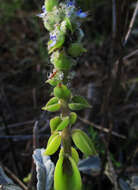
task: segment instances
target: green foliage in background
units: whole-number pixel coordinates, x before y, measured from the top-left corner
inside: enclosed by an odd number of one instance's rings
[[[1,14],[0,19],[1,17],[0,22],[1,23],[7,22],[9,21],[15,17],[17,13],[17,11],[21,10],[21,9],[23,2],[24,1],[18,0],[10,0],[12,1],[4,0],[6,1],[2,1],[0,4],[0,10]]]

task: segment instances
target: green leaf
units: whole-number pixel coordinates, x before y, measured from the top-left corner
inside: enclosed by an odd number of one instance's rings
[[[55,170],[54,179],[54,186],[55,190],[81,190],[81,187],[82,185],[80,173],[75,162],[71,157],[67,158],[67,157],[65,158],[64,156],[60,156],[58,161],[57,162]],[[65,161],[66,160],[68,164],[69,165],[68,170],[72,170],[67,172],[64,168],[64,165],[66,168]],[[73,174],[70,174],[71,173]]]
[[[68,104],[68,105],[71,110],[80,110],[86,108],[91,108],[91,107],[87,101],[87,99],[86,101],[83,97],[79,96],[74,96],[71,101],[72,102]]]
[[[57,128],[58,126],[61,122],[62,121],[60,117],[58,116],[55,117],[50,120],[50,124],[51,132],[54,132]]]
[[[91,140],[87,135],[87,134],[79,129],[76,129],[72,131],[72,139],[74,143],[77,147],[78,148],[87,156],[93,155],[97,154],[93,144]]]
[[[67,27],[73,34],[73,28],[70,20],[67,16],[65,19],[66,21]]]
[[[61,136],[59,135],[53,134],[50,138],[48,142],[48,144],[46,150],[44,154],[47,155],[51,155],[55,153],[58,149],[61,143]]]
[[[50,99],[47,104],[43,107],[42,106],[42,110],[45,110],[53,112],[60,110],[61,106],[60,102],[59,104],[59,99],[56,97],[54,97]]]

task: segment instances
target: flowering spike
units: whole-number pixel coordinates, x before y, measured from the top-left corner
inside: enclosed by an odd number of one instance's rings
[[[44,27],[50,32],[48,44],[48,52],[50,55],[50,60],[53,66],[53,71],[46,82],[54,87],[53,96],[42,109],[48,111],[53,112],[60,111],[60,115],[55,117],[50,120],[51,136],[48,141],[46,150],[44,154],[50,155],[54,154],[58,149],[62,141],[62,147],[59,155],[59,159],[56,166],[54,177],[54,190],[81,190],[81,184],[82,186],[81,178],[77,164],[79,160],[79,155],[75,149],[71,145],[71,135],[75,145],[82,151],[82,152],[88,156],[92,154],[94,149],[90,139],[85,133],[80,130],[72,131],[72,127],[76,122],[77,118],[77,114],[75,112],[71,112],[71,110],[80,110],[86,108],[90,108],[90,106],[84,98],[80,96],[73,96],[70,89],[68,85],[69,77],[69,72],[75,62],[76,58],[83,54],[87,50],[83,47],[82,40],[84,34],[81,28],[81,18],[87,17],[88,15],[80,9],[78,10],[75,5],[75,0],[68,0],[64,3],[59,3],[58,0],[46,0],[42,8],[42,13],[37,15],[42,18],[44,23]]]

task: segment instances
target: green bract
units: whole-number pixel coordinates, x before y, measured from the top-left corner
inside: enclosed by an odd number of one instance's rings
[[[53,134],[50,138],[48,142],[48,144],[44,154],[47,155],[51,155],[55,153],[59,147],[61,143],[61,136],[58,134]]]
[[[58,126],[56,130],[59,131],[63,130],[65,128],[69,125],[70,120],[68,116],[66,117],[64,117]]]
[[[50,99],[46,105],[47,106],[42,107],[42,110],[45,110],[53,112],[60,110],[61,106],[61,105],[58,98],[56,97],[54,97]]]
[[[54,45],[53,46],[53,42],[51,39],[48,43],[48,47],[49,53],[51,53],[57,49],[62,47],[63,44],[65,40],[65,37],[63,32],[59,30],[57,30],[56,39],[56,41]]]
[[[54,118],[50,120],[50,124],[51,132],[54,132],[57,128],[58,126],[61,122],[62,121],[60,117],[58,116],[54,117]]]
[[[71,125],[75,124],[75,123],[77,119],[77,114],[75,112],[71,112],[70,115],[70,123]]]
[[[53,53],[51,57],[51,61],[54,65],[56,69],[63,71],[69,70],[71,68],[72,64],[72,60],[69,56],[68,57],[64,51],[60,52],[61,51],[57,51]]]
[[[82,131],[83,130],[76,129],[72,131],[72,138],[75,145],[87,156],[93,155],[97,154],[93,144],[91,140],[87,135],[87,134]]]
[[[65,158],[67,157],[61,156],[60,156],[58,161],[56,165],[54,177],[54,186],[55,190],[81,190],[82,183],[81,181],[81,177],[79,171],[75,162],[71,157]],[[69,168],[67,168],[68,172],[64,172],[67,170],[63,168],[64,166],[66,167],[64,163],[66,158],[66,161],[67,159],[69,165],[71,165],[67,167]]]
[[[71,147],[71,155],[74,160],[76,163],[77,165],[79,161],[79,155],[75,148]],[[64,156],[64,151],[62,147],[59,154],[59,158]]]
[[[52,11],[53,8],[58,5],[58,0],[45,0],[45,5],[47,13],[48,12]]]
[[[72,110],[80,110],[86,108],[91,108],[91,107],[87,101],[81,96],[74,96],[71,101],[71,103],[69,103],[69,108]]]
[[[62,84],[57,85],[54,89],[54,95],[59,98],[62,99],[68,100],[70,98],[71,94],[70,90],[67,88],[68,87]]]
[[[64,19],[61,23],[60,28],[60,29],[65,35],[67,31],[67,29],[71,31],[73,34],[73,30],[72,25],[69,18],[67,17],[65,18]]]
[[[75,161],[77,165],[79,161],[79,155],[75,148],[71,147],[71,148],[72,157]]]
[[[52,86],[56,86],[60,83],[62,82],[62,81],[55,78],[53,78],[46,81],[48,83]]]
[[[55,24],[56,24],[60,23],[62,18],[62,14],[60,14],[60,13],[55,6],[52,11],[53,12],[49,12],[47,13],[47,17],[43,19],[44,21],[44,25],[47,30],[51,32],[55,29]]]

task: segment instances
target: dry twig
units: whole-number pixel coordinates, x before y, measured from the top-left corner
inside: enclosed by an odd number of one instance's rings
[[[106,133],[109,133],[109,129],[103,127],[99,125],[95,124],[94,123],[80,117],[78,117],[82,122],[91,126],[92,126],[97,129]],[[111,134],[117,137],[122,139],[126,139],[127,138],[123,135],[121,135],[116,132],[112,131]]]
[[[12,179],[21,187],[25,190],[28,190],[26,186],[14,173],[6,167],[4,165],[3,167],[4,171],[8,174],[8,176]]]

